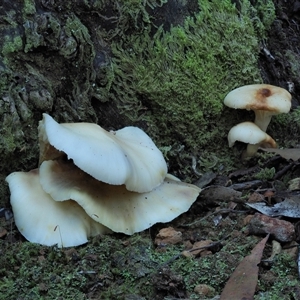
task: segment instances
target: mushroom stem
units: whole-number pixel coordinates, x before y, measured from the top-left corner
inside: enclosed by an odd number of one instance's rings
[[[240,158],[245,159],[249,157],[252,157],[256,154],[258,149],[260,145],[258,144],[249,144],[248,143],[247,148],[244,152],[243,150],[242,157]]]
[[[254,122],[262,131],[266,132],[266,130],[271,120],[272,116],[273,115],[265,111],[261,111],[257,110],[256,112],[255,110],[255,120]]]

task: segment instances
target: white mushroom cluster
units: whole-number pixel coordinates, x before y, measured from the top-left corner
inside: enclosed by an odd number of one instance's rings
[[[162,154],[147,134],[137,127],[126,127],[120,130],[108,132],[96,124],[86,123],[71,123],[59,124],[47,114],[43,114],[43,119],[39,125],[40,159],[39,168],[28,172],[15,172],[6,177],[11,193],[11,203],[14,214],[16,225],[25,238],[32,242],[50,246],[56,244],[60,247],[76,246],[87,242],[88,237],[111,232],[119,232],[131,235],[146,229],[158,222],[168,222],[189,209],[191,205],[197,198],[201,190],[195,185],[184,183],[175,177],[167,173],[167,166]]]
[[[238,141],[248,143],[247,150],[243,153],[242,158],[250,157],[255,155],[259,147],[266,147],[277,148],[276,143],[269,135],[265,133],[273,115],[276,115],[282,113],[289,113],[291,106],[291,94],[286,90],[276,86],[265,84],[254,84],[252,85],[248,85],[237,88],[227,94],[224,100],[224,104],[229,107],[236,109],[242,109],[253,110],[255,114],[255,119],[254,123],[250,122],[243,122],[233,127],[229,132],[228,137],[229,147],[232,147],[235,142]]]

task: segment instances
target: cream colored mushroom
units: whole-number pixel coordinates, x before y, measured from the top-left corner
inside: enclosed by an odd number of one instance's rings
[[[108,228],[90,218],[82,208],[75,201],[69,200],[62,202],[55,202],[42,188],[39,181],[39,173],[37,169],[29,172],[15,172],[6,177],[11,194],[11,203],[14,215],[14,219],[17,227],[22,235],[31,242],[49,246],[56,245],[59,247],[68,247],[80,245],[86,243],[89,237],[110,232]]]
[[[228,93],[224,100],[224,104],[229,107],[237,109],[242,109],[253,110],[255,113],[255,123],[261,130],[266,131],[269,124],[272,116],[282,113],[289,113],[291,106],[291,94],[286,90],[280,87],[275,86],[267,84],[255,84],[251,85],[248,85],[237,88]]]
[[[73,160],[75,165],[98,180],[109,184],[118,185],[126,184],[126,189],[137,192],[147,192],[160,185],[163,181],[167,173],[167,165],[161,152],[155,145],[148,135],[140,129],[136,127],[126,127],[120,130],[112,132],[108,132],[96,124],[86,123],[72,123],[58,124],[53,118],[46,114],[43,114],[43,120],[39,123],[40,155],[40,164],[45,160],[56,159],[66,154],[68,158]]]
[[[251,122],[243,122],[232,127],[228,134],[228,139],[229,147],[232,147],[236,141],[243,142],[248,144],[247,149],[242,156],[244,158],[254,156],[260,146],[263,147],[276,148],[276,142],[267,134],[263,131],[255,124]]]
[[[138,232],[150,227],[157,222],[168,222],[189,209],[191,205],[197,198],[201,190],[197,187],[193,185],[181,182],[171,176],[167,175],[163,183],[151,191],[144,193],[131,192],[126,189],[125,185],[113,186],[99,181],[82,171],[69,161],[44,161],[40,167],[40,178],[41,184],[44,190],[51,195],[54,200],[59,201],[63,201],[67,199],[73,199],[85,210],[90,217],[116,232],[131,234]]]

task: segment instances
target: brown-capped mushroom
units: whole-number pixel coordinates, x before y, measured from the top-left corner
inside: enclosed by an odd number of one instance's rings
[[[282,113],[289,113],[291,106],[291,94],[286,90],[280,87],[275,86],[267,84],[255,84],[251,85],[248,85],[237,88],[228,93],[224,100],[224,104],[229,107],[237,109],[242,109],[253,110],[255,113],[255,122],[253,122],[265,132],[267,128],[273,115],[276,115]]]

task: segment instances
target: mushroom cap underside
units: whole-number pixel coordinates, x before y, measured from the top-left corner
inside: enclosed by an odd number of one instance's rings
[[[191,205],[197,198],[201,190],[196,186],[178,181],[167,175],[163,183],[151,191],[144,193],[139,193],[128,191],[124,185],[116,186],[106,184],[95,179],[82,171],[73,164],[68,162],[58,161],[45,161],[41,166],[41,182],[43,189],[53,197],[56,201],[63,201],[69,198],[78,202],[85,210],[90,217],[106,226],[116,232],[122,232],[128,234],[132,234],[143,230],[150,227],[157,222],[167,222],[173,219],[189,209]]]

